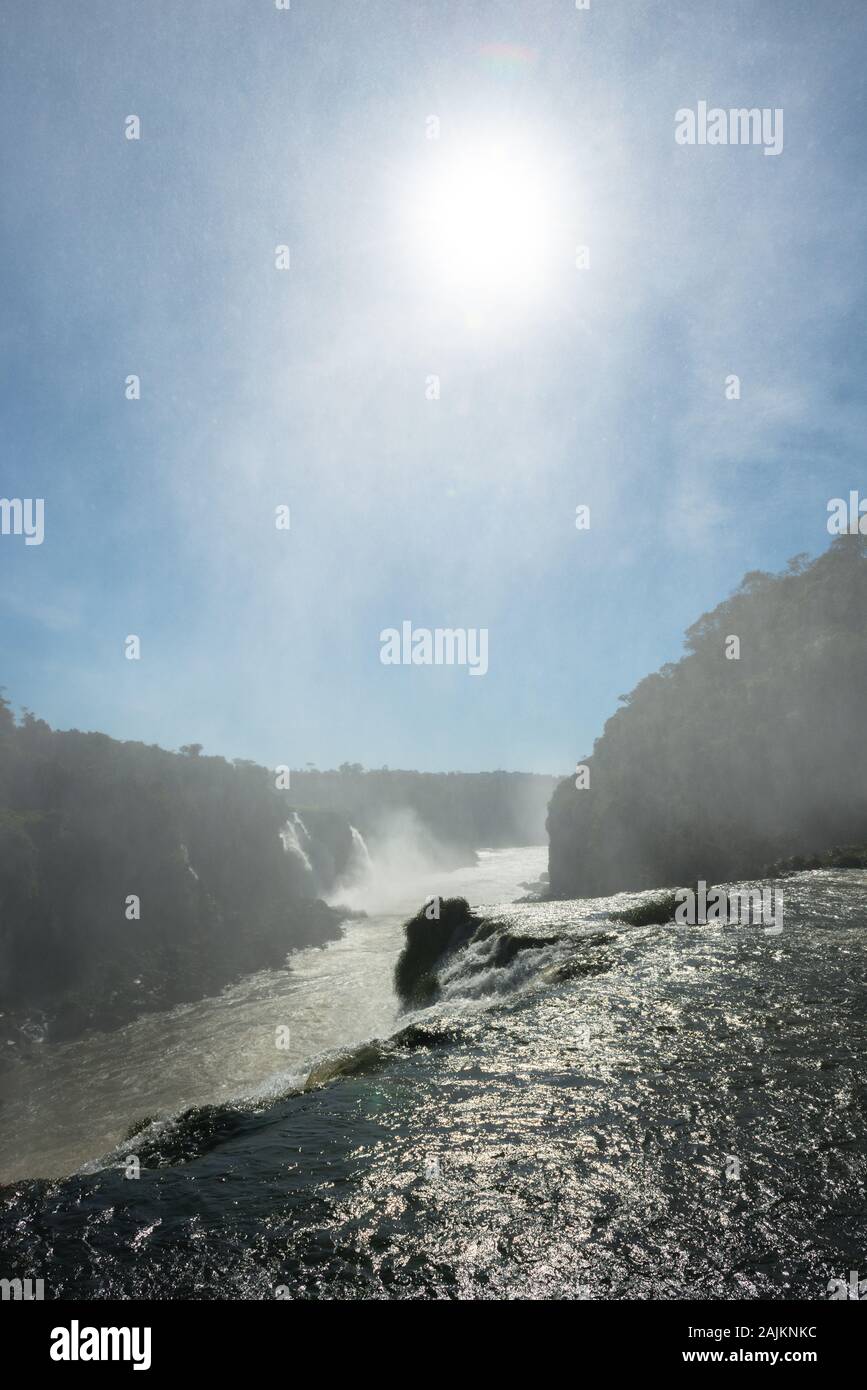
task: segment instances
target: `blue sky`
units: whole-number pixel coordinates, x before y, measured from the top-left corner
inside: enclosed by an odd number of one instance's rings
[[[855,0],[620,2],[415,5],[297,0],[283,13],[269,0],[17,1],[0,14],[2,163],[2,496],[45,497],[44,545],[0,536],[0,620],[6,693],[53,724],[276,763],[566,772],[591,746],[622,692],[681,651],[683,628],[727,595],[748,569],[779,569],[793,553],[825,549],[827,499],[864,486],[865,6]],[[544,181],[551,221],[542,289],[444,287],[407,213],[417,193],[491,131],[508,150],[519,145]],[[383,666],[378,633],[407,619],[422,627],[487,627],[490,671],[477,680],[461,668]],[[785,149],[678,147],[674,112],[704,99],[714,105],[783,108]],[[291,532],[275,530],[274,506],[291,506]],[[141,636],[142,660],[124,659],[128,633]],[[574,529],[577,504],[591,505],[591,530]],[[141,376],[142,400],[125,400],[127,374]],[[291,270],[275,270],[274,246],[290,246]],[[741,376],[741,400],[724,399],[727,374]],[[590,245],[591,269],[575,270],[575,245]],[[141,140],[123,138],[128,114],[141,117]],[[425,399],[428,375],[440,376],[440,400]],[[428,116],[440,119],[440,140],[426,139]]]

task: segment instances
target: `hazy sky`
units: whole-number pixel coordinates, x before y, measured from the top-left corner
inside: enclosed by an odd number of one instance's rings
[[[2,496],[45,498],[45,543],[0,536],[1,679],[15,706],[26,704],[53,724],[276,763],[566,771],[589,749],[622,692],[681,650],[682,629],[723,598],[750,568],[780,568],[792,553],[825,549],[827,500],[864,484],[865,93],[867,7],[862,0],[683,0],[495,3],[294,0],[286,13],[269,0],[6,0],[0,12],[2,160]],[[468,272],[457,246],[438,256],[417,216],[444,187],[471,192],[480,151],[496,149],[515,173],[513,204],[494,212]],[[409,619],[417,626],[488,628],[490,670],[382,665],[379,632]],[[677,145],[674,112],[704,100],[712,106],[784,109],[784,150]],[[141,661],[124,659],[126,635],[141,637]],[[576,505],[591,506],[590,531],[575,530]],[[275,529],[277,505],[291,506],[291,531]],[[125,399],[125,378],[140,375],[142,399]],[[728,374],[741,376],[741,400],[725,399]],[[141,118],[141,140],[124,138],[128,115]],[[576,269],[576,245],[590,246],[590,269]],[[278,244],[290,246],[290,270],[275,268]]]

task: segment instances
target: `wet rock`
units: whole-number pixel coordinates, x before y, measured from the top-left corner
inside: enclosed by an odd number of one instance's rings
[[[396,964],[394,977],[396,993],[404,1004],[426,1004],[434,1001],[439,992],[435,969],[443,959],[468,942],[481,924],[481,919],[473,915],[465,898],[458,898],[440,900],[438,916],[428,916],[429,909],[424,907],[404,925],[405,944]]]

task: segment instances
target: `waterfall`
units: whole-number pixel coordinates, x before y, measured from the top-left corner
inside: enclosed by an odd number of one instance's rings
[[[337,893],[340,902],[345,905],[355,905],[355,895],[369,893],[374,882],[374,867],[364,837],[358,829],[350,824],[351,844],[349,856],[337,883],[332,891]]]
[[[198,874],[190,862],[188,849],[186,845],[181,843],[180,847],[184,864],[188,871],[197,882],[200,879]]]
[[[285,852],[295,854],[301,861],[306,871],[312,874],[313,868],[306,848],[311,842],[309,833],[297,811],[293,811],[280,834]]]
[[[361,832],[355,827],[350,825],[353,845],[352,850],[352,856],[349,867],[349,872],[355,879],[368,877],[372,871],[372,863],[369,852]]]

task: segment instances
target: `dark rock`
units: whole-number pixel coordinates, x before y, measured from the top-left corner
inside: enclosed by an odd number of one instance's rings
[[[481,919],[473,915],[466,900],[462,898],[442,899],[439,904],[439,916],[428,917],[427,912],[433,909],[423,907],[404,927],[405,943],[396,965],[394,977],[396,993],[405,1005],[431,1003],[437,996],[439,991],[434,968],[447,956],[469,941],[481,924]]]

